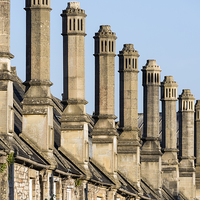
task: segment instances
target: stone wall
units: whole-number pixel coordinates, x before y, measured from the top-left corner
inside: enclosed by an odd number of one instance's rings
[[[32,196],[35,200],[39,200],[40,198],[40,192],[39,175],[39,171],[34,170],[19,164],[14,164],[14,195],[15,193],[14,199],[17,200],[25,200],[29,199],[30,184],[32,181]]]
[[[2,171],[0,171],[0,200],[7,200],[8,192],[8,169],[6,165],[6,168]],[[3,164],[4,163],[0,163],[0,169],[1,167]]]

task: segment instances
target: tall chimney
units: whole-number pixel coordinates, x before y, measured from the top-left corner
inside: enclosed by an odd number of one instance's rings
[[[194,95],[192,95],[190,90],[188,89],[184,89],[181,95],[179,95],[179,156],[180,162],[179,166],[180,186],[180,192],[181,192],[189,199],[194,199],[196,195],[195,194],[195,181],[194,152],[194,99],[195,101]]]
[[[173,196],[178,196],[179,192],[179,175],[178,166],[177,151],[178,153],[177,144],[177,115],[176,111],[177,91],[178,84],[174,81],[172,76],[165,76],[164,80],[161,84],[161,90],[162,112],[162,146],[164,153],[162,157],[162,176],[163,184],[172,192]]]
[[[197,100],[195,106],[195,138],[196,146],[195,144],[196,150],[195,148],[196,154],[196,195],[198,199],[200,196],[200,100]]]
[[[117,150],[118,156],[118,170],[131,180],[132,182],[139,183],[140,181],[140,141],[138,125],[138,65],[138,58],[139,56],[138,51],[135,50],[133,44],[124,44],[123,50],[119,52],[119,62],[120,84],[120,123],[118,131],[121,133],[118,140],[118,146]]]
[[[117,38],[113,32],[111,31],[111,27],[108,25],[102,25],[97,33],[96,32],[94,37],[95,43],[95,54],[94,52],[95,60],[95,112],[93,117],[96,121],[92,134],[92,158],[97,162],[105,167],[108,172],[116,176],[117,168],[117,138],[118,134],[115,125],[115,118],[116,120],[115,111],[115,50],[115,41]]]
[[[148,182],[150,182],[155,190],[158,190],[160,193],[161,183],[161,155],[162,155],[161,151],[159,133],[159,98],[160,76],[160,71],[161,73],[160,66],[156,65],[156,60],[147,60],[145,67],[144,65],[142,70],[143,74],[143,98],[144,102],[143,106],[144,116],[143,115],[144,121],[144,126],[143,139],[144,143],[142,147],[141,156],[141,172],[142,176],[146,178]]]
[[[87,102],[85,99],[85,35],[85,19],[86,15],[84,10],[80,8],[80,2],[69,2],[67,8],[61,13],[63,26],[62,32],[63,38],[63,61],[64,81],[63,79],[64,87],[63,98],[62,102],[65,107],[61,119],[61,145],[60,149],[63,153],[67,152],[77,159],[79,164],[81,164],[87,171],[88,169],[89,154],[88,131],[88,120],[86,112],[86,106]]]
[[[53,155],[54,141],[53,118],[53,103],[52,103],[50,87],[52,84],[50,81],[50,13],[51,9],[50,6],[51,2],[50,0],[42,1],[43,0],[36,1],[30,0],[26,0],[26,8],[25,6],[26,14],[26,80],[24,83],[26,86],[26,90],[24,98],[22,103],[23,107],[23,117],[22,132],[21,137],[26,138],[39,148],[43,153],[45,153],[54,166],[55,165]]]
[[[0,108],[1,112],[0,119],[0,135],[7,137],[12,136],[12,134],[14,130],[14,122],[13,101],[13,82],[11,72],[11,67],[10,60],[14,57],[10,52],[10,0],[6,0],[4,1],[0,1],[0,6],[1,10],[0,15]]]
[[[9,144],[12,140],[12,138],[14,130],[14,121],[13,98],[13,81],[11,73],[11,67],[10,60],[14,57],[10,52],[10,0],[3,0],[5,1],[0,1],[0,10],[1,8],[0,15],[0,113],[1,111],[0,118],[0,137],[6,139]],[[0,182],[1,188],[0,193],[1,199],[8,199],[9,193],[8,187],[9,189],[8,167],[6,167],[5,171],[4,169],[4,174],[0,173]],[[7,156],[5,152],[5,156],[1,155],[0,164],[0,168],[7,163]]]

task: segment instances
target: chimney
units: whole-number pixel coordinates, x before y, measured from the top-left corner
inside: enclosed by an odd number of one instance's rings
[[[84,10],[80,8],[80,2],[69,2],[67,8],[61,13],[63,26],[62,32],[63,40],[63,70],[64,74],[63,81],[63,86],[64,90],[62,103],[64,104],[64,110],[61,119],[61,145],[60,150],[65,154],[69,154],[76,159],[78,163],[82,165],[85,169],[88,176],[89,174],[88,168],[89,156],[88,127],[88,118],[86,112],[86,106],[87,102],[85,99],[85,35],[85,21],[86,15]]]
[[[96,32],[94,37],[95,43],[95,54],[94,52],[95,60],[95,112],[93,117],[96,121],[92,134],[92,158],[97,162],[105,167],[108,172],[116,177],[117,167],[117,138],[118,134],[115,125],[115,118],[116,120],[115,111],[115,50],[115,41],[117,38],[113,32],[111,31],[111,27],[108,25],[102,25],[97,33]]]
[[[146,178],[148,182],[150,182],[154,189],[160,192],[161,186],[161,157],[162,153],[161,152],[159,132],[159,98],[160,76],[161,68],[156,64],[156,60],[147,60],[145,67],[144,65],[142,70],[143,74],[143,102],[144,100],[143,109],[144,112],[143,117],[144,118],[143,141],[144,141],[141,152],[141,172],[142,176]]]
[[[14,130],[14,121],[13,98],[13,80],[11,72],[11,67],[10,60],[14,57],[10,52],[10,0],[3,0],[5,1],[0,1],[0,9],[1,7],[0,16],[0,110],[1,114],[0,115],[0,137],[10,145],[12,146],[12,138]],[[0,198],[3,199],[8,199],[9,193],[9,185],[10,185],[8,168],[6,166],[4,174],[0,175],[0,179],[1,191]],[[3,153],[0,157],[0,167],[1,167],[7,163],[7,153]],[[10,186],[10,192],[12,190]]]
[[[50,80],[50,10],[51,12],[50,4],[50,0],[44,1],[35,1],[27,0],[26,3],[26,68],[26,80],[23,84],[26,86],[26,90],[24,98],[22,104],[23,105],[22,132],[21,136],[24,140],[29,141],[40,149],[47,157],[50,161],[52,165],[55,165],[53,155],[54,141],[53,118],[53,103],[52,103],[50,87],[52,84]]]
[[[196,196],[199,197],[200,195],[200,100],[197,100],[195,106],[195,141],[196,139],[195,144],[196,150],[195,148],[196,156],[195,154],[196,158]]]
[[[139,184],[140,182],[140,139],[139,134],[140,132],[138,128],[138,68],[138,58],[139,56],[138,51],[135,50],[133,44],[124,44],[123,50],[119,52],[119,62],[120,84],[120,123],[118,131],[120,132],[120,135],[118,141],[117,154],[118,152],[118,170],[122,173],[134,183]]]
[[[176,110],[177,92],[177,88],[178,86],[176,82],[174,81],[172,76],[165,76],[164,80],[161,84],[161,90],[162,112],[162,146],[164,153],[162,157],[162,176],[163,184],[172,192],[173,196],[178,196],[179,192],[179,175],[178,166],[177,151],[178,153],[177,144],[177,114]]]
[[[195,194],[195,181],[194,152],[194,99],[195,101],[194,95],[192,95],[190,90],[188,89],[184,89],[181,95],[179,95],[179,156],[180,162],[179,166],[180,186],[180,192],[181,192],[189,199],[194,199],[196,195]]]
[[[0,14],[0,25],[1,29],[0,34],[0,108],[1,112],[0,119],[0,136],[8,137],[11,136],[14,131],[14,121],[13,100],[13,79],[11,73],[11,67],[10,60],[14,57],[10,52],[10,0],[6,0],[4,1],[0,1],[0,8],[2,8]]]

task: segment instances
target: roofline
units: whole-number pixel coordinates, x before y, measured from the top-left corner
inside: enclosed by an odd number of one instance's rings
[[[41,164],[38,163],[29,159],[21,157],[22,156],[16,156],[15,159],[18,159],[26,162],[34,165],[37,167],[45,168],[45,169],[49,168],[49,165],[45,165]]]

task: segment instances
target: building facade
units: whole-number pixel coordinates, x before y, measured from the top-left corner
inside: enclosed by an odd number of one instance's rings
[[[17,67],[11,67],[11,60],[14,56],[10,52],[10,0],[0,1],[1,10],[0,16],[0,112],[0,200],[141,200],[157,199],[162,200],[191,200],[200,199],[200,150],[199,145],[200,141],[199,132],[200,107],[189,89],[184,89],[178,98],[177,91],[177,85],[172,76],[166,76],[162,83],[160,79],[161,69],[154,60],[147,60],[146,64],[142,69],[143,78],[142,82],[144,98],[142,114],[138,114],[138,78],[139,68],[138,64],[139,54],[132,44],[125,44],[119,53],[120,95],[120,120],[116,123],[115,108],[115,45],[117,38],[110,25],[101,25],[98,31],[94,34],[95,80],[95,110],[93,116],[87,114],[85,94],[85,35],[86,13],[80,6],[80,2],[69,2],[66,9],[62,11],[63,63],[63,99],[59,100],[51,94],[50,67],[50,22],[51,0],[26,0],[26,79],[23,83],[16,73]],[[162,113],[159,112],[159,99],[162,103]],[[179,110],[177,114],[176,105],[177,100],[179,100]]]

